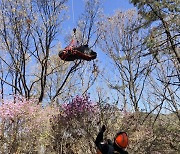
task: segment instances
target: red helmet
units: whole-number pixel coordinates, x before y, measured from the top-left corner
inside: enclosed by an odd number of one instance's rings
[[[124,149],[125,148],[128,146],[128,138],[127,133],[123,132],[121,132],[117,134],[115,138],[115,141],[114,141],[117,146]]]

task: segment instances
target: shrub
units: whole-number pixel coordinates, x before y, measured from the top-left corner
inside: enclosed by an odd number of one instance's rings
[[[94,148],[95,150],[93,140],[94,142],[94,130],[96,130],[98,118],[98,109],[96,103],[92,102],[87,95],[83,96],[77,96],[71,101],[67,103],[64,103],[61,107],[61,114],[52,118],[51,122],[52,126],[52,130],[54,138],[53,142],[55,151],[59,153],[63,153],[63,151],[67,151],[65,152],[70,153],[73,151],[75,153],[87,153],[88,149],[92,154],[93,152]]]
[[[36,100],[28,100],[25,98],[20,96],[16,96],[11,100],[3,100],[3,104],[0,105],[0,148],[1,146],[0,153],[33,153],[38,151],[43,145],[50,144],[48,141],[49,141],[50,132],[49,123],[49,118],[53,115],[51,114],[55,114],[55,110],[51,108],[47,108],[43,109],[40,105],[37,105]]]

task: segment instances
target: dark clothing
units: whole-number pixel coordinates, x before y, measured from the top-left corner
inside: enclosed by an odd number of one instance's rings
[[[96,59],[97,55],[97,53],[92,50],[87,46],[89,45],[84,45],[77,47],[72,47],[70,50],[70,47],[68,47],[63,50],[59,52],[59,56],[62,60],[69,61],[73,61],[77,59],[80,59],[89,61],[95,59]]]
[[[89,45],[81,45],[83,46],[75,47],[74,50],[76,50],[80,51],[80,52],[85,54],[88,55],[95,55],[96,53],[87,46]]]
[[[107,140],[107,141],[105,144],[103,141],[103,135],[104,131],[102,130],[101,129],[97,136],[95,142],[95,143],[97,147],[101,152],[103,154],[127,154],[129,153],[125,151],[119,147],[114,144],[113,144],[111,140]]]

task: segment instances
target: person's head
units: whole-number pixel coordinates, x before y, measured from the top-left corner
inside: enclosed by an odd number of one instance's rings
[[[128,145],[128,137],[126,132],[121,132],[117,133],[117,134],[114,139],[114,144],[116,148],[125,149]]]

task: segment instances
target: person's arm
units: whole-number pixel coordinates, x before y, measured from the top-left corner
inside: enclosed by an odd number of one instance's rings
[[[98,134],[95,141],[96,146],[98,147],[101,142],[103,142],[103,134],[105,131],[106,130],[105,125],[103,125]]]
[[[104,143],[103,140],[103,134],[105,131],[106,130],[105,125],[103,125],[98,134],[96,138],[95,143],[99,151],[100,149],[101,153],[107,152],[109,148],[107,143]]]

